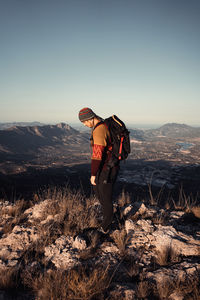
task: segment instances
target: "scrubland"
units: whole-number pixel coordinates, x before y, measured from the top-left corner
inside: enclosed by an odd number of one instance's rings
[[[139,202],[124,191],[114,202],[114,210],[115,214],[110,231],[106,236],[97,230],[101,220],[101,208],[97,199],[92,195],[88,198],[80,191],[73,191],[66,187],[62,189],[50,188],[36,194],[30,201],[16,200],[13,203],[0,199],[0,299],[39,299],[43,300],[86,299],[181,299],[195,300],[200,299],[200,208],[195,201],[180,191],[179,199],[170,199],[165,207],[159,207],[159,194],[154,195],[149,188],[149,198]]]

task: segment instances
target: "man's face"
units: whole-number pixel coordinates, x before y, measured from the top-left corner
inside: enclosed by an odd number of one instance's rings
[[[91,128],[94,126],[94,119],[89,119],[91,120],[83,121],[84,126]]]

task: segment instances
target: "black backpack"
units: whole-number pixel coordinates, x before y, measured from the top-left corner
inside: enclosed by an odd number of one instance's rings
[[[108,167],[112,167],[118,164],[120,160],[125,160],[128,156],[131,151],[130,142],[129,132],[126,127],[124,123],[115,115],[112,116],[106,119],[102,122],[107,126],[110,133],[112,146],[112,154],[111,158],[108,163]]]

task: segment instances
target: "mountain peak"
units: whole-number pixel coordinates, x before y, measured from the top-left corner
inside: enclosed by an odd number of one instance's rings
[[[186,124],[182,123],[183,124],[177,123],[168,123],[164,124],[164,125],[160,127],[160,129],[163,128],[182,128],[180,129],[184,128],[188,128],[186,129],[191,128],[192,128],[192,127]]]
[[[55,126],[60,129],[65,131],[69,131],[73,133],[77,133],[78,131],[73,128],[69,125],[63,122],[56,124]]]
[[[72,128],[67,124],[63,122],[56,124],[56,127],[63,129],[67,129],[68,130]]]

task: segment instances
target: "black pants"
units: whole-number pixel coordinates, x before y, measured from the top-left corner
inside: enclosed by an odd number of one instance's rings
[[[118,172],[119,167],[113,167],[109,172],[107,171],[102,170],[100,174],[96,176],[96,185],[93,186],[96,197],[98,198],[102,207],[103,215],[103,220],[101,225],[104,230],[106,231],[111,223],[113,218],[113,205],[112,200],[113,190],[114,184],[117,178]]]

